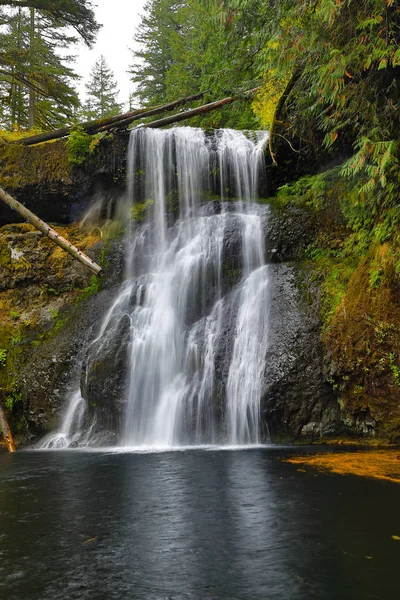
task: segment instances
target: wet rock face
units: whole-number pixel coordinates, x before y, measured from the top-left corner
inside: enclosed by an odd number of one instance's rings
[[[273,439],[286,438],[312,439],[337,434],[341,429],[338,406],[330,385],[325,382],[322,365],[322,353],[319,340],[320,326],[318,315],[318,289],[316,284],[308,290],[308,303],[304,296],[304,276],[301,263],[286,262],[302,254],[304,246],[311,235],[312,227],[299,211],[292,213],[291,242],[288,246],[285,216],[279,229],[279,216],[268,216],[268,208],[264,206],[266,242],[279,250],[271,255],[273,261],[268,267],[270,302],[264,309],[269,312],[269,332],[264,391],[261,407],[265,433],[269,432]],[[29,419],[34,422],[38,432],[52,429],[62,414],[67,396],[79,386],[87,406],[86,425],[91,425],[95,419],[93,432],[95,443],[115,443],[122,429],[127,392],[126,386],[129,375],[129,319],[122,317],[112,328],[112,335],[97,340],[102,320],[117,293],[124,262],[124,248],[122,243],[114,259],[118,264],[110,265],[113,276],[109,282],[109,289],[90,299],[68,329],[44,348],[40,348],[28,365],[24,376],[25,388],[29,397]],[[226,223],[222,253],[222,283],[225,300],[225,316],[216,351],[216,369],[215,406],[221,417],[224,411],[225,389],[235,332],[233,326],[237,309],[237,284],[242,275],[240,223],[235,215],[229,216]],[[301,231],[301,223],[307,223],[305,230]]]
[[[285,437],[305,439],[337,434],[341,428],[338,406],[330,385],[325,382],[322,366],[317,285],[309,287],[308,303],[304,297],[304,275],[302,264],[305,249],[313,240],[316,225],[311,214],[296,208],[286,209],[281,213],[264,205],[259,207],[265,218],[265,233],[270,286],[269,321],[270,325],[264,391],[261,408],[263,421],[273,438]],[[87,405],[87,426],[96,420],[93,432],[98,444],[114,442],[122,429],[128,376],[129,334],[128,319],[121,318],[114,336],[95,342],[103,318],[119,288],[123,270],[125,248],[121,242],[112,252],[105,290],[80,305],[74,316],[55,338],[34,349],[20,377],[24,400],[24,407],[32,436],[41,435],[58,425],[69,395],[80,386]],[[0,288],[8,289],[13,287],[36,290],[40,295],[39,286],[56,290],[53,301],[55,309],[62,309],[62,280],[70,287],[83,286],[89,280],[81,267],[67,261],[63,267],[63,278],[58,275],[60,263],[52,260],[54,249],[50,244],[46,254],[41,235],[29,229],[23,232],[10,226],[5,243],[0,249],[0,260],[6,261],[14,268],[0,269]],[[237,310],[235,291],[242,275],[242,236],[240,218],[229,213],[225,227],[221,259],[222,263],[221,276],[222,292],[226,299],[226,313],[217,349],[216,368],[215,405],[222,415],[231,352],[235,333],[233,326]],[[195,321],[200,311],[194,299],[188,317],[189,325]],[[211,290],[216,286],[215,265],[211,265],[207,280]],[[210,214],[220,214],[221,204],[215,201],[206,208]],[[233,214],[236,205],[233,201],[225,209]],[[54,268],[47,268],[54,261]],[[24,259],[30,262],[29,269]]]
[[[269,268],[270,282],[270,299],[269,334],[265,375],[265,390],[262,402],[262,414],[272,437],[313,438],[338,434],[341,429],[339,408],[330,385],[326,383],[323,371],[323,359],[321,346],[319,341],[320,331],[320,324],[318,316],[318,289],[314,289],[310,305],[305,301],[299,288],[300,266],[291,266],[284,264],[271,264]]]
[[[87,401],[89,421],[96,420],[96,431],[106,431],[120,433],[126,401],[126,383],[129,373],[128,356],[130,336],[130,322],[129,317],[125,316],[119,322],[112,336],[104,336],[100,340],[92,342],[86,352],[81,373],[80,384],[83,397]]]
[[[65,398],[74,391],[74,375],[77,369],[77,358],[81,352],[85,337],[79,338],[76,331],[72,329],[62,336],[58,337],[32,352],[32,356],[21,372],[18,383],[23,395],[24,405],[24,412],[29,428],[25,441],[30,441],[56,428],[65,409]]]
[[[269,213],[267,226],[266,245],[267,261],[274,262],[303,261],[307,246],[314,241],[318,227],[316,216],[310,211],[300,208],[292,206],[288,206],[282,209],[272,206]]]
[[[84,287],[90,277],[87,270],[73,259],[67,253],[51,242],[48,238],[28,224],[14,224],[0,228],[0,292],[8,290],[21,290],[37,286],[37,295],[42,289],[42,294],[51,288],[53,296],[57,296],[69,289]],[[68,228],[58,227],[58,232],[68,237],[71,242],[84,250],[100,239],[95,235],[91,235],[79,230],[78,226]]]
[[[94,197],[101,191],[105,204],[110,201],[114,206],[125,184],[126,176],[126,160],[129,137],[129,132],[118,132],[111,137],[103,138],[83,166],[72,166],[69,161],[64,139],[54,143],[31,146],[11,145],[1,149],[0,164],[0,185],[29,209],[45,221],[50,223],[69,224],[80,220],[85,213]],[[21,222],[22,218],[5,204],[0,201],[0,226]]]
[[[91,340],[95,338],[103,316],[109,307],[110,300],[117,289],[122,272],[123,250],[119,242],[116,242],[108,257],[109,265],[109,273],[103,290],[74,306],[71,298],[57,297],[60,318],[65,324],[52,336],[51,329],[55,324],[45,320],[40,323],[41,331],[45,333],[50,327],[50,338],[46,337],[39,345],[31,347],[17,378],[17,384],[22,393],[23,408],[28,427],[24,440],[28,442],[56,428],[65,410],[68,398],[79,388],[83,361]]]

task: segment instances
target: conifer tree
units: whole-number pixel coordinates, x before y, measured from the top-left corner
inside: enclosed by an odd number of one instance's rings
[[[135,95],[141,104],[155,104],[169,101],[201,91],[210,93],[210,97],[214,99],[229,95],[234,91],[245,90],[254,87],[253,48],[256,36],[253,32],[254,19],[249,19],[236,35],[231,35],[225,23],[221,3],[214,0],[189,0],[177,2],[176,0],[149,0],[145,6],[145,12],[133,39],[139,47],[133,51],[134,62],[131,67],[132,81],[137,84]],[[243,103],[239,102],[212,115],[199,118],[197,123],[206,126],[231,125],[241,127],[251,127],[255,125],[255,120],[248,102]],[[262,9],[265,16],[266,9]],[[258,0],[261,5],[263,0]]]
[[[172,45],[172,34],[180,28],[178,20],[178,12],[183,3],[175,0],[149,0],[144,7],[145,11],[140,24],[135,32],[134,39],[139,48],[133,51],[133,63],[130,68],[133,83],[138,85],[135,94],[141,104],[145,105],[163,103],[167,98],[167,74],[174,60]]]
[[[54,128],[70,120],[79,102],[73,83],[77,76],[67,64],[73,60],[71,56],[62,55],[57,51],[69,46],[75,42],[76,38],[68,34],[62,24],[55,20],[53,16],[31,8],[3,12],[2,27],[0,31],[0,90],[2,90],[2,125],[8,127],[17,126],[43,128]]]
[[[78,39],[73,34],[74,28],[88,45],[92,44],[99,27],[94,18],[91,2],[86,0],[0,0],[0,125],[8,128],[16,126],[50,129],[70,122],[80,103],[73,82],[77,77],[70,65],[75,60],[73,56],[65,54],[65,49],[71,47]]]
[[[96,21],[91,0],[0,0],[0,7],[10,7],[18,9],[33,8],[45,13],[55,19],[58,23],[64,27],[72,27],[83,39],[88,46],[92,45],[94,41],[100,26]]]
[[[117,101],[118,91],[116,82],[112,71],[108,66],[104,56],[102,54],[92,69],[90,79],[86,85],[87,99],[84,109],[84,115],[89,120],[93,120],[115,115],[121,113],[122,107]]]

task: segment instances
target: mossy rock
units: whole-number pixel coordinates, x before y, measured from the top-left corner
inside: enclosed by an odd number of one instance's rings
[[[64,141],[58,141],[53,143],[48,143],[32,146],[25,146],[17,144],[8,144],[2,143],[0,146],[0,186],[12,192],[13,190],[30,185],[46,182],[67,181],[71,180],[71,165],[68,159],[66,147]]]

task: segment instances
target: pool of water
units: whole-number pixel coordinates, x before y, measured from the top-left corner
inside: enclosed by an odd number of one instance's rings
[[[393,539],[392,535],[400,535],[400,486],[389,482],[320,473],[309,468],[304,472],[294,465],[282,463],[280,459],[306,450],[274,447],[235,451],[197,450],[152,453],[80,452],[21,452],[14,455],[0,454],[0,596],[12,600],[101,599],[198,600],[258,600],[389,599],[397,597],[399,588],[400,542]]]

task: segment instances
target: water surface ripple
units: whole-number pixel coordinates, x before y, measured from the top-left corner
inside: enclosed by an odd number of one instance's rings
[[[15,455],[0,454],[0,596],[12,600],[102,599],[157,600],[299,600],[396,598],[400,545],[390,537],[399,532],[400,486],[385,482],[322,474],[312,470],[298,471],[294,465],[281,463],[277,458],[304,451],[280,448],[259,448],[239,451],[194,450],[150,454],[64,451],[58,452],[21,452]]]

